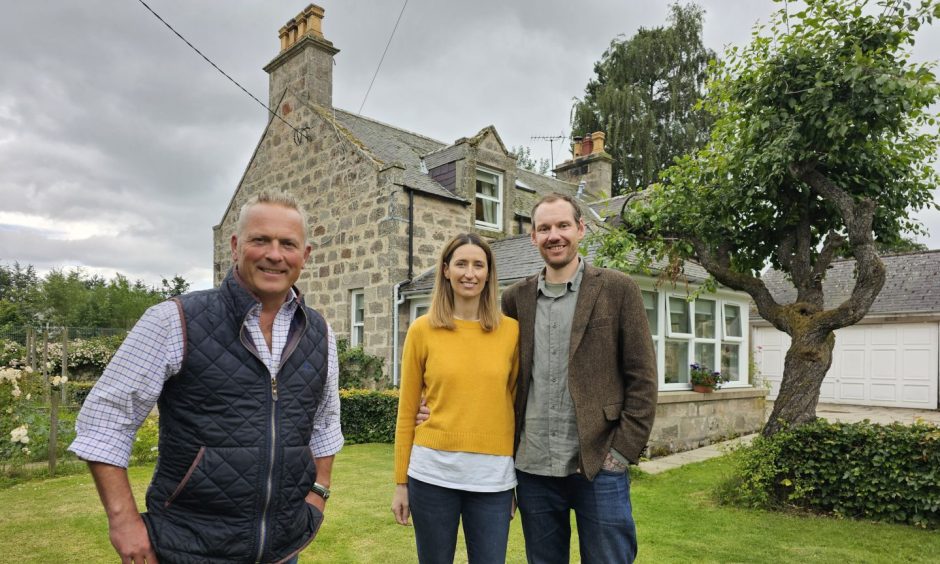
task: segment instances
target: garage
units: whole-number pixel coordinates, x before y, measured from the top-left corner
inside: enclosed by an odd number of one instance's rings
[[[861,323],[837,331],[832,365],[820,389],[820,402],[829,403],[929,409],[938,409],[940,374],[940,250],[885,255],[881,257],[886,269],[885,284]],[[752,311],[753,358],[760,373],[771,386],[768,399],[776,398],[782,378],[785,356],[790,343],[789,336],[777,330]],[[834,308],[848,298],[854,286],[854,260],[835,260],[827,271],[823,284],[826,310]],[[795,301],[796,291],[782,273],[771,270],[762,277],[778,304],[786,304]]]
[[[935,323],[880,323],[848,327],[837,331],[832,365],[824,380],[820,390],[820,402],[828,403],[933,409],[938,409],[938,383],[940,372],[938,368],[938,356],[940,349],[940,324]],[[782,378],[785,355],[790,343],[789,336],[771,327],[759,327],[754,329],[755,361],[761,373],[771,385],[769,399],[776,398]]]

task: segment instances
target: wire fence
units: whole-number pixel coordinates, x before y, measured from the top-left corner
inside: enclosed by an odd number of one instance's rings
[[[43,327],[17,326],[0,326],[0,341],[15,342],[26,347],[28,335],[32,332],[41,334],[47,330],[51,338],[61,339],[62,332],[66,331],[69,339],[85,339],[98,337],[122,336],[127,334],[128,329],[120,328],[78,327],[65,327],[47,326]]]
[[[6,327],[0,330],[0,443],[0,476],[13,476],[25,469],[36,470],[38,466],[46,475],[54,476],[60,463],[76,460],[66,449],[74,436],[74,422],[85,397],[113,351],[112,347],[88,345],[95,338],[124,337],[126,329],[46,326],[41,328],[29,327]]]

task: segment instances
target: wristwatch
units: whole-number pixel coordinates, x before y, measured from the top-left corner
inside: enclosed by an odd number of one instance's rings
[[[311,487],[311,491],[316,494],[323,498],[324,502],[330,497],[330,489],[327,487],[315,482]]]

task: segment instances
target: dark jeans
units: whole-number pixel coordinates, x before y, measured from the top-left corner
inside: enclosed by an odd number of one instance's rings
[[[527,558],[530,564],[565,564],[569,562],[570,527],[569,510],[574,509],[578,531],[581,560],[583,564],[598,564],[633,563],[637,552],[636,531],[631,508],[629,474],[602,471],[591,482],[579,473],[559,478],[540,476],[517,471],[518,486],[517,491],[525,541]]]
[[[453,564],[456,547],[458,521],[462,519],[469,564],[488,564],[505,562],[512,500],[512,490],[489,493],[471,492],[436,486],[408,477],[408,494],[417,547],[419,564]]]

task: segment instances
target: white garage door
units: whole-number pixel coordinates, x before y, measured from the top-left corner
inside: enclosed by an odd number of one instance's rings
[[[938,350],[940,346],[937,323],[909,323],[905,324],[880,324],[851,326],[837,331],[832,365],[823,382],[820,392],[820,402],[845,404],[937,409],[940,374],[938,367]],[[772,385],[769,398],[774,399],[778,393],[783,371],[785,356],[790,343],[789,336],[773,328],[755,327],[755,360],[761,373]]]

